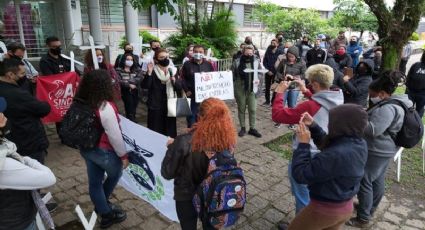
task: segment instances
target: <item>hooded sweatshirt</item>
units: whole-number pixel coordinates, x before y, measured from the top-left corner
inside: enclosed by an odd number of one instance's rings
[[[359,190],[360,184],[364,174],[364,169],[368,155],[366,142],[362,137],[368,121],[368,117],[367,113],[361,106],[352,104],[346,104],[334,108],[329,111],[329,136],[317,125],[311,125],[310,130],[313,138],[316,143],[325,137],[327,144],[323,146],[321,153],[312,158],[310,153],[311,149],[310,144],[301,143],[294,152],[292,163],[292,175],[297,182],[303,184],[308,184],[310,196],[313,200],[336,203],[340,203],[346,201],[350,201],[356,195]]]
[[[356,68],[357,74],[351,79],[347,82],[343,82],[344,103],[351,103],[360,105],[366,108],[368,101],[368,90],[369,86],[372,81],[372,76],[374,68],[374,63],[372,59],[365,59],[358,64]],[[367,67],[367,72],[364,74],[358,74],[358,70],[361,63],[364,63]]]
[[[329,110],[339,105],[343,104],[343,94],[341,90],[332,91],[328,90],[321,91],[313,94],[308,90],[303,95],[310,99],[299,104],[294,108],[284,107],[283,98],[283,94],[277,94],[274,101],[272,111],[272,119],[274,122],[286,124],[298,124],[303,113],[307,112],[313,117],[315,122],[326,132],[328,131],[328,120]],[[311,152],[313,155],[320,152],[313,142],[311,140]],[[294,135],[292,149],[297,149],[299,143],[298,139]]]
[[[355,44],[350,44],[347,48],[347,55],[348,53],[351,57],[353,61],[352,66],[350,67],[354,68],[358,65],[359,61],[359,57],[363,50],[364,49],[360,46],[358,41],[357,40]]]
[[[300,76],[302,80],[303,78],[304,80],[304,74],[306,70],[306,63],[300,58],[299,57],[299,52],[297,47],[294,46],[289,48],[288,49],[287,53],[293,54],[297,59],[295,63],[293,64],[289,64],[287,58],[282,60],[280,64],[278,66],[276,70],[276,73],[277,79],[281,80],[288,74],[294,76]]]
[[[404,121],[404,117],[405,113],[402,107],[398,105],[390,104],[384,104],[386,101],[382,101],[368,110],[369,119],[367,127],[365,131],[365,138],[368,144],[369,155],[381,157],[393,157],[396,153],[398,151],[399,147],[395,145],[394,141],[391,137],[391,134],[394,135],[398,133],[401,129]],[[405,104],[409,108],[413,106],[413,102],[409,100],[407,94],[401,95],[394,95],[389,98],[391,99],[395,99],[400,101]]]

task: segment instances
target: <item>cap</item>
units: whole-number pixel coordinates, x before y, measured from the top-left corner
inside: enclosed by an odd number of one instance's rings
[[[6,110],[7,104],[7,103],[4,97],[0,97],[0,112],[2,113]]]

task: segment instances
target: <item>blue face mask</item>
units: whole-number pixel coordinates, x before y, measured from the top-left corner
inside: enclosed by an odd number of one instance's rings
[[[320,44],[320,47],[323,49],[327,48],[326,47],[326,43],[322,41]]]

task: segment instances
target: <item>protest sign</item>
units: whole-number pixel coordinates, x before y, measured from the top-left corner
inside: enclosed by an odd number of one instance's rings
[[[223,100],[227,100],[234,99],[233,76],[232,71],[223,71],[219,72],[209,72],[195,73],[195,101],[200,104],[204,100],[211,97],[217,98]]]

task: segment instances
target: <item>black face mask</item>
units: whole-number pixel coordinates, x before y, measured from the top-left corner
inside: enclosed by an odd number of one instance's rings
[[[249,44],[248,45],[252,44],[252,41],[250,40],[245,40],[245,44]]]
[[[157,61],[159,65],[164,66],[162,67],[167,67],[170,63],[170,61],[167,57],[166,59],[160,60]]]
[[[254,56],[252,56],[242,55],[241,57],[241,61],[248,63],[248,62],[252,62],[254,58]]]
[[[61,47],[56,47],[58,48],[53,48],[49,49],[50,52],[55,55],[60,55],[61,53]]]
[[[161,48],[160,47],[156,47],[151,49],[156,52],[157,51]]]
[[[22,86],[26,81],[26,77],[21,77],[23,78],[19,78],[16,82],[19,86]]]
[[[22,61],[24,59],[20,57],[15,55],[10,55],[11,58]]]
[[[358,67],[357,73],[360,75],[366,75],[368,72],[368,68],[366,67],[360,67],[359,69]]]
[[[308,41],[302,41],[303,46],[304,45],[308,45]]]
[[[133,50],[125,50],[125,53],[128,54],[132,54],[133,52]]]
[[[358,42],[354,41],[350,41],[351,46],[352,45],[354,45]]]
[[[6,122],[5,126],[0,128],[0,138],[5,138],[5,136],[9,134],[11,129],[10,126],[9,121],[6,121]]]
[[[278,40],[280,43],[283,42],[283,38],[279,37]]]

